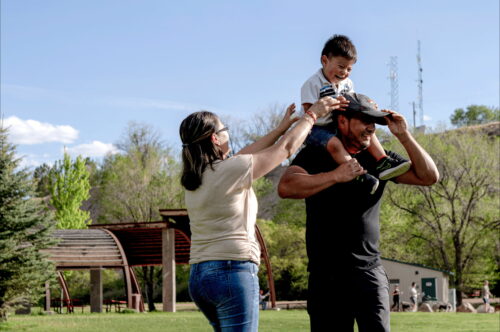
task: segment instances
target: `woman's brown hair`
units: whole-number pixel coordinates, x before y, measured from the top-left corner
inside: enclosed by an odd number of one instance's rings
[[[183,168],[181,178],[181,184],[188,190],[196,190],[202,183],[202,175],[208,164],[211,168],[214,161],[223,159],[223,153],[219,146],[215,145],[210,138],[217,131],[217,125],[220,121],[215,114],[207,111],[199,111],[191,114],[182,121],[179,131],[182,143],[182,156]]]

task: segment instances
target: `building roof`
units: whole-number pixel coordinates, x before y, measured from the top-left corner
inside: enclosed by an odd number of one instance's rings
[[[454,275],[454,273],[450,271],[443,270],[427,266],[421,264],[405,262],[393,259],[382,257],[381,258],[381,259],[398,263],[408,265],[419,267],[431,270],[437,271],[450,275]]]

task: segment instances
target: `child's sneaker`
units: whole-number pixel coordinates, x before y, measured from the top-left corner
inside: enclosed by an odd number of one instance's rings
[[[387,156],[377,162],[376,170],[379,172],[379,176],[378,176],[380,180],[387,180],[398,176],[403,174],[409,170],[411,166],[411,162],[406,160],[400,161]]]
[[[376,192],[377,189],[379,184],[379,180],[375,177],[369,174],[364,174],[359,176],[354,180],[356,181],[364,187],[368,189],[372,195]]]

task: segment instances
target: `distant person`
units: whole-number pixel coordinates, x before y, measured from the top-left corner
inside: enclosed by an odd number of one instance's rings
[[[259,295],[259,302],[261,305],[262,310],[266,310],[267,308],[267,297],[269,296],[269,292],[268,292],[264,294],[264,291],[261,289],[260,288]]]
[[[251,184],[272,170],[296,152],[305,139],[316,119],[326,115],[343,104],[334,98],[326,97],[314,104],[308,112],[298,119],[293,117],[295,105],[289,106],[284,117],[276,128],[252,144],[244,148],[233,157],[229,157],[229,130],[215,114],[206,111],[193,113],[183,120],[180,126],[180,135],[182,143],[182,160],[183,166],[181,182],[185,190],[185,200],[190,220],[191,238],[189,291],[193,300],[209,321],[215,331],[258,331],[259,299],[258,266],[260,262],[260,249],[255,232],[257,209],[257,200]]]
[[[401,291],[400,293],[399,285],[395,285],[395,287],[392,293],[393,297],[393,305],[391,308],[392,310],[396,309],[396,311],[400,312],[400,297]]]
[[[352,69],[357,60],[357,52],[355,46],[347,36],[341,35],[333,35],[325,44],[320,58],[322,67],[304,83],[301,89],[301,101],[303,109],[307,110],[314,102],[325,96],[340,98],[345,94],[354,92],[354,85],[349,77]],[[362,182],[364,186],[369,187],[372,194],[376,191],[380,179],[387,180],[405,173],[410,167],[410,161],[402,159],[395,159],[386,154],[376,135],[374,133],[371,142],[367,149],[368,153],[376,160],[375,168],[368,173],[360,175],[356,180]],[[354,151],[346,149],[339,136],[332,116],[318,120],[307,139],[306,144],[325,148],[338,165],[350,160]]]
[[[417,311],[418,297],[419,294],[416,287],[416,283],[414,282],[412,282],[410,290],[410,299],[413,305],[412,310],[413,311]]]
[[[387,181],[381,180],[375,193],[371,194],[369,189],[353,179],[376,168],[375,159],[366,151],[375,132],[375,124],[385,120],[390,131],[406,151],[411,161],[411,169],[393,179],[394,183],[428,186],[438,181],[439,173],[432,159],[413,137],[403,116],[393,111],[380,111],[367,96],[355,92],[343,95],[350,101],[344,111],[335,111],[336,128],[344,146],[357,156],[345,163],[338,164],[323,147],[308,145],[304,147],[281,177],[278,189],[281,198],[305,199],[306,211],[306,244],[309,274],[307,308],[310,319],[311,331],[325,331],[326,326],[339,332],[352,331],[355,321],[360,332],[390,331],[390,300],[388,279],[381,262],[379,247],[380,228],[379,221],[381,200]],[[392,158],[404,161],[403,157],[393,151],[386,151]]]
[[[488,280],[485,280],[484,283],[482,290],[482,299],[485,306],[485,312],[488,313],[489,313],[490,303],[490,297],[492,297],[493,296],[489,288],[489,284]]]

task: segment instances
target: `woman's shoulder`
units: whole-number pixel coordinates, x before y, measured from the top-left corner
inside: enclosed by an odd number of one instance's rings
[[[235,155],[226,159],[223,160],[219,163],[220,167],[239,167],[237,166],[244,167],[250,167],[252,163],[254,157],[250,154],[241,154],[239,155]]]

